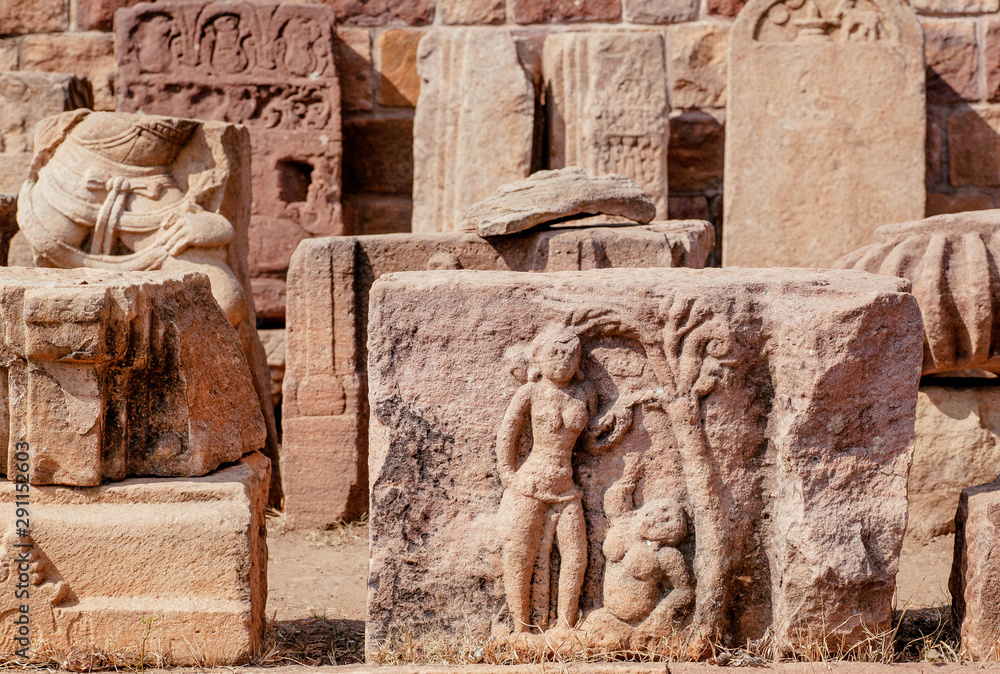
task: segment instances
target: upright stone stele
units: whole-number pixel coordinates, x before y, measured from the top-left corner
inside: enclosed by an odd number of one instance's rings
[[[828,267],[839,257],[868,243],[876,226],[924,218],[925,192],[925,113],[923,34],[913,10],[900,0],[751,0],[741,11],[731,30],[726,131],[723,266],[765,267],[778,266]]]
[[[115,14],[118,110],[239,123],[248,126],[253,150],[253,200],[249,239],[250,272],[257,313],[265,318],[284,318],[285,280],[289,257],[300,240],[314,236],[344,234],[340,202],[342,145],[339,83],[334,61],[335,45],[334,12],[327,7],[288,3],[172,0],[138,4]]]
[[[461,230],[462,215],[469,206],[488,197],[500,186],[528,176],[532,167],[535,127],[535,91],[532,79],[519,58],[517,46],[509,30],[497,28],[435,29],[421,39],[417,59],[421,88],[414,119],[414,173],[412,231],[421,234]]]
[[[668,218],[667,153],[669,134],[666,59],[663,37],[655,32],[631,31],[621,32],[554,33],[545,38],[542,61],[548,123],[549,153],[547,159],[549,168],[577,166],[593,177],[620,172],[634,181],[655,201],[657,219]]]

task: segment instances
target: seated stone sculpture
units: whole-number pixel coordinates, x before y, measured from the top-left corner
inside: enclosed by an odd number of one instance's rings
[[[199,271],[209,276],[214,296],[234,326],[239,324],[248,310],[245,292],[226,260],[226,247],[236,235],[233,226],[222,214],[205,209],[199,201],[217,186],[182,185],[172,165],[199,125],[193,120],[80,110],[46,119],[37,127],[35,160],[19,197],[18,221],[34,251],[35,265],[62,268],[86,267],[134,271],[158,270]]]

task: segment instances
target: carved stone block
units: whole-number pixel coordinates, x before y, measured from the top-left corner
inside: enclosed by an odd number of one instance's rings
[[[981,386],[922,386],[917,403],[914,455],[908,485],[909,521],[906,537],[922,541],[954,532],[955,516],[961,492],[966,487],[993,481],[1000,473],[1000,387],[988,380],[981,380]]]
[[[924,356],[922,370],[924,375],[967,369],[979,369],[1000,373],[1000,344],[993,344],[994,336],[1000,341],[1000,320],[995,289],[1000,282],[1000,273],[997,268],[997,256],[1000,251],[1000,209],[935,216],[917,221],[878,227],[871,242],[835,261],[835,267],[860,269],[874,273],[903,277],[911,280],[922,313],[924,325]]]
[[[18,231],[18,226],[16,220],[16,215],[17,201],[16,196],[7,194],[0,194],[0,265],[6,266],[8,261],[8,255],[11,241]]]
[[[898,561],[907,520],[906,483],[911,459],[921,346],[919,310],[906,281],[856,272],[799,270],[610,269],[558,275],[455,271],[388,274],[370,288],[369,353],[371,525],[367,629],[369,644],[399,629],[409,637],[477,639],[504,634],[540,648],[634,649],[672,638],[694,658],[707,652],[710,641],[735,646],[773,631],[779,649],[845,648],[889,627]]]
[[[954,559],[949,585],[952,597],[954,616],[960,624],[962,656],[975,661],[995,660],[1000,649],[1000,622],[996,619],[1000,612],[1000,596],[998,580],[1000,576],[1000,558],[996,553],[1000,540],[1000,482],[995,482],[967,488],[962,491],[955,522],[956,530]]]
[[[500,186],[528,176],[532,166],[535,120],[535,91],[532,78],[520,61],[514,38],[507,29],[471,28],[432,30],[420,40],[417,58],[417,69],[421,80],[420,95],[414,118],[413,146],[414,166],[412,232],[417,233],[460,231],[462,215],[469,206],[488,197]]]
[[[77,108],[93,108],[93,94],[90,82],[75,75],[19,71],[15,72],[0,72],[0,193],[16,194],[27,176],[32,156],[35,123],[46,117]]]
[[[542,61],[549,131],[549,169],[576,165],[592,176],[621,173],[632,179],[652,198],[657,208],[657,218],[666,219],[668,210],[667,151],[669,138],[667,80],[664,42],[660,33],[631,31],[625,32],[557,33],[546,36]]]
[[[905,3],[888,0],[751,0],[741,11],[730,34],[726,131],[723,265],[757,267],[784,266],[827,267],[839,257],[867,243],[877,226],[924,217],[925,201],[925,112],[923,34],[913,10]]]
[[[368,291],[374,279],[389,272],[431,269],[457,269],[555,271],[618,267],[702,267],[715,242],[711,224],[701,221],[676,221],[643,226],[536,230],[488,241],[473,234],[399,235],[326,238],[301,243],[289,269],[286,367],[283,391],[282,475],[287,523],[293,526],[322,526],[359,516],[368,509],[368,416],[366,362]]]
[[[145,115],[77,110],[47,118],[37,125],[34,160],[18,199],[18,221],[23,235],[32,248],[35,266],[69,269],[79,267],[123,271],[201,272],[208,276],[214,298],[237,331],[268,432],[264,453],[275,462],[274,476],[277,480],[277,440],[270,394],[270,379],[264,351],[256,332],[256,319],[247,266],[247,234],[250,211],[250,148],[246,129],[234,125]]]
[[[289,3],[171,1],[141,4],[116,12],[118,109],[230,122],[248,126],[253,148],[253,201],[250,234],[250,278],[265,280],[266,289],[255,293],[260,316],[281,319],[284,315],[284,297],[271,291],[284,280],[290,255],[300,239],[344,233],[341,214],[341,136],[340,89],[334,61],[335,41],[334,15],[330,8]]]
[[[0,654],[8,658],[24,645],[15,642],[20,605],[30,607],[30,654],[50,657],[90,655],[139,662],[142,656],[164,655],[169,664],[201,666],[245,663],[258,651],[265,625],[267,550],[264,512],[267,502],[269,461],[256,451],[235,464],[201,478],[133,479],[92,488],[32,487],[29,493],[29,536],[19,536],[16,520],[18,485],[0,482],[0,616]],[[27,557],[30,579],[25,584],[18,556]],[[18,584],[27,585],[27,598],[18,594]]]
[[[212,296],[207,276],[162,272],[126,273],[84,269],[70,271],[3,267],[0,271],[0,313],[3,365],[0,369],[0,468],[11,480],[17,444],[24,440],[31,446],[30,483],[90,486],[131,476],[200,476],[264,446],[266,429],[238,338]]]

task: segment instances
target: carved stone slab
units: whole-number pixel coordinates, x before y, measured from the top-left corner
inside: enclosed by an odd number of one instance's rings
[[[1000,507],[1000,483],[994,482],[962,490],[955,521],[956,529],[954,560],[949,584],[955,618],[960,624],[961,641],[963,657],[978,661],[995,659],[997,643],[1000,638],[1000,623],[996,620],[1000,610],[1000,595],[997,590],[1000,567],[996,551],[1000,541],[1000,525],[996,516]]]
[[[835,259],[867,243],[876,226],[924,217],[925,197],[925,113],[923,32],[911,7],[895,0],[751,0],[741,11],[731,30],[725,160],[724,266],[787,266],[828,267]]]
[[[912,452],[920,357],[920,316],[906,281],[851,271],[613,269],[559,274],[454,271],[386,274],[372,285],[369,336],[371,526],[367,632],[370,645],[399,627],[411,637],[479,638],[512,629],[530,644],[581,643],[596,649],[638,648],[664,637],[680,639],[694,657],[704,652],[710,639],[735,646],[772,630],[780,648],[795,649],[826,640],[836,650],[889,627],[898,560],[907,519],[906,485]]]
[[[531,170],[535,122],[535,92],[531,77],[519,59],[514,39],[509,30],[485,28],[432,30],[421,39],[417,59],[417,69],[422,83],[414,117],[414,173],[412,230],[415,234],[460,230],[462,214],[471,205],[488,197],[500,186],[528,176]]]
[[[3,327],[0,348],[4,364],[0,371],[0,446],[4,447],[0,467],[11,481],[18,443],[26,441],[31,447],[30,483],[90,486],[131,476],[199,476],[264,446],[266,429],[239,340],[212,296],[207,277],[199,274],[0,268],[0,321]]]
[[[343,234],[340,199],[342,146],[339,84],[334,63],[335,35],[333,11],[326,7],[295,4],[174,0],[141,4],[115,13],[118,109],[244,124],[250,128],[253,151],[253,203],[250,236],[250,266],[258,312],[269,319],[284,316],[284,278],[290,256],[299,241],[312,236]]]
[[[711,224],[701,221],[676,221],[636,227],[601,227],[529,232],[488,241],[473,234],[397,235],[328,238],[300,243],[289,270],[286,366],[283,391],[282,475],[286,521],[293,526],[323,526],[362,515],[368,506],[368,417],[366,362],[368,291],[374,279],[385,273],[410,270],[456,269],[560,271],[609,267],[674,266],[702,267],[715,242]]]
[[[247,129],[230,124],[145,115],[78,110],[43,119],[37,126],[35,154],[28,176],[19,194],[17,219],[37,266],[68,269],[81,267],[123,271],[167,270],[177,272],[202,272],[210,278],[212,294],[238,333],[268,431],[265,453],[274,461],[273,478],[277,479],[277,443],[266,358],[256,331],[256,316],[247,266],[248,228],[250,217],[250,147]],[[280,498],[280,488],[274,490],[274,499]]]
[[[620,173],[632,179],[652,198],[657,207],[656,218],[667,218],[667,149],[669,137],[667,83],[663,36],[653,32],[630,31],[624,32],[557,33],[546,36],[542,63],[549,131],[549,168],[576,166],[593,176]]]
[[[924,359],[922,371],[924,375],[966,369],[979,369],[1000,373],[1000,344],[993,339],[1000,340],[1000,308],[995,289],[1000,282],[997,259],[1000,248],[1000,209],[937,216],[916,221],[878,227],[871,242],[836,261],[835,266],[906,278],[913,282],[913,291],[921,308],[924,324]]]
[[[85,79],[75,75],[22,71],[11,72],[0,72],[0,193],[16,194],[27,176],[32,157],[34,128],[35,124],[45,117],[78,108],[93,108],[93,94],[91,84]]]
[[[92,488],[47,487],[30,489],[29,536],[18,536],[16,484],[0,482],[0,579],[0,611],[6,618],[0,626],[0,654],[9,659],[21,645],[15,642],[19,606],[29,606],[31,647],[28,654],[89,654],[139,662],[142,655],[165,654],[173,665],[203,666],[205,662],[236,665],[246,663],[258,651],[265,625],[267,553],[265,520],[270,462],[256,451],[235,464],[201,478],[133,479]],[[18,555],[27,555],[31,569],[26,598],[16,594],[24,571],[19,568]]]

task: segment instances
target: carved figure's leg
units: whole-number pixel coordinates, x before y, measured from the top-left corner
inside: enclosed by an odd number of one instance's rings
[[[503,539],[503,580],[508,606],[514,621],[514,631],[525,632],[530,631],[531,615],[531,597],[532,579],[544,528],[544,519],[548,505],[536,499],[524,496],[508,489],[502,497],[499,513]]]
[[[587,549],[586,525],[581,500],[575,500],[566,505],[559,517],[556,530],[557,543],[560,555],[560,567],[558,587],[558,622],[572,627],[576,624],[579,610],[579,601],[587,565]]]
[[[225,252],[219,249],[189,248],[176,257],[168,257],[161,268],[165,270],[197,271],[206,274],[209,278],[213,295],[232,325],[237,326],[247,312],[247,299],[241,285],[223,258]]]

